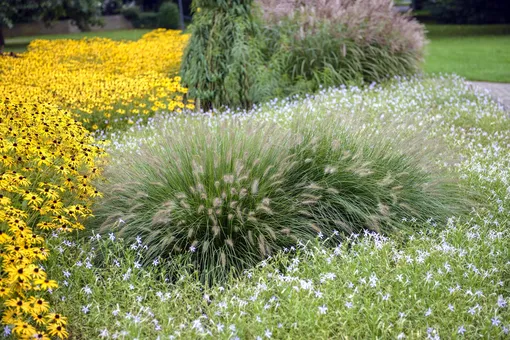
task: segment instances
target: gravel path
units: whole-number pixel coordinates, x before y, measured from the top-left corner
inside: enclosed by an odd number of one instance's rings
[[[470,81],[468,83],[476,87],[488,90],[491,94],[502,102],[506,109],[510,110],[510,83],[500,83],[478,82]]]

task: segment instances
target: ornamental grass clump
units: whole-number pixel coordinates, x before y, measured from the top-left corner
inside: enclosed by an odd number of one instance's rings
[[[287,152],[293,140],[286,132],[254,121],[249,124],[233,120],[222,121],[190,118],[186,120],[175,119],[170,121],[163,130],[155,131],[157,136],[153,142],[143,144],[137,154],[120,150],[112,153],[114,163],[106,170],[105,197],[98,204],[95,211],[101,232],[119,231],[119,236],[133,243],[139,236],[148,248],[143,260],[147,265],[159,258],[171,258],[180,254],[188,254],[204,279],[217,278],[232,270],[237,272],[250,267],[282,247],[296,242],[297,238],[307,236],[299,234],[298,217],[293,196],[286,192],[289,180],[288,173],[293,163]]]
[[[283,1],[265,0],[258,0],[265,22],[266,54],[270,67],[283,78],[275,93],[282,95],[311,91],[315,91],[321,87],[325,87],[348,83],[377,82],[389,77],[407,75],[419,72],[423,56],[425,38],[423,26],[406,14],[401,14],[396,11],[392,0],[323,0],[317,1],[287,0]]]
[[[162,118],[143,130],[123,138],[112,151],[112,161],[105,171],[106,181],[100,185],[105,196],[96,206],[94,224],[101,234],[116,232],[129,243],[147,247],[141,260],[145,265],[179,257],[191,262],[203,281],[212,282],[239,273],[280,250],[323,235],[337,241],[348,235],[366,230],[387,234],[403,228],[402,220],[424,221],[430,218],[443,220],[454,211],[457,203],[456,186],[440,176],[441,170],[435,167],[425,168],[416,158],[416,153],[407,155],[387,140],[374,134],[351,132],[338,117],[328,114],[321,117],[306,115],[303,119],[268,123],[259,118],[241,115],[212,117],[204,115]]]
[[[432,161],[433,156],[437,149],[437,144],[417,136],[410,138],[401,136],[389,127],[374,131],[364,128],[352,129],[352,123],[335,118],[333,114],[328,114],[320,119],[306,115],[298,121],[293,122],[292,129],[302,137],[303,142],[296,145],[291,151],[298,166],[293,169],[299,172],[293,176],[301,178],[295,185],[299,195],[306,199],[302,203],[301,211],[318,231],[326,236],[341,234],[347,236],[367,230],[386,235],[398,232],[407,228],[404,223],[411,220],[422,226],[424,222],[443,221],[452,214],[460,214],[468,201],[461,198],[457,182],[451,176]]]

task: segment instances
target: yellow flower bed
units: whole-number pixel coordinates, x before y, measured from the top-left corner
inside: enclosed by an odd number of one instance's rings
[[[46,292],[57,287],[57,282],[48,278],[41,263],[49,255],[45,243],[45,235],[55,231],[69,231],[83,228],[82,220],[91,214],[90,207],[93,197],[100,195],[90,183],[100,172],[95,163],[104,153],[85,128],[112,128],[112,123],[119,124],[132,122],[134,118],[161,110],[176,111],[194,106],[185,100],[186,89],[180,86],[180,79],[176,76],[188,37],[177,31],[157,30],[143,36],[138,42],[116,42],[108,39],[58,40],[53,41],[37,40],[31,43],[28,52],[16,57],[0,57],[0,267],[0,309],[3,323],[12,326],[12,332],[19,338],[30,338],[69,337],[65,326],[68,319],[52,309],[45,297]]]
[[[105,154],[81,123],[75,121],[70,113],[50,104],[33,101],[29,103],[15,100],[6,100],[0,97],[0,260],[3,274],[0,278],[0,309],[3,313],[2,322],[13,326],[13,333],[20,338],[45,338],[52,336],[67,338],[66,318],[53,311],[44,297],[44,292],[57,287],[57,282],[48,278],[40,262],[48,257],[44,234],[54,231],[68,231],[83,228],[82,219],[90,215],[91,198],[100,195],[91,184],[91,180],[100,174],[94,162]]]
[[[13,99],[29,98],[41,102],[51,103],[70,110],[90,129],[111,128],[112,123],[120,119],[126,122],[132,122],[138,115],[147,115],[159,110],[178,111],[184,108],[194,108],[185,98],[186,89],[180,86],[180,78],[176,76],[189,35],[184,35],[179,31],[159,29],[144,35],[139,41],[113,41],[109,39],[99,38],[76,40],[35,40],[29,46],[29,51],[18,58],[0,57],[0,93],[5,97]]]

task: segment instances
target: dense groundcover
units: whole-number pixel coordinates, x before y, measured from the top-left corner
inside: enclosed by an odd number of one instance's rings
[[[95,233],[84,239],[55,234],[49,241],[55,255],[46,262],[47,274],[58,281],[61,287],[51,294],[51,305],[69,316],[69,333],[78,338],[210,338],[314,338],[383,337],[398,338],[505,337],[509,330],[509,255],[508,213],[509,124],[506,111],[485,94],[475,92],[458,77],[422,79],[396,79],[386,84],[363,89],[354,87],[331,89],[300,100],[277,100],[247,112],[229,112],[240,119],[252,119],[293,130],[301,116],[308,125],[315,123],[306,117],[316,117],[317,123],[332,113],[342,122],[343,129],[355,135],[354,129],[382,141],[393,142],[391,152],[426,156],[415,161],[421,170],[443,169],[459,182],[465,193],[478,199],[468,214],[423,218],[435,212],[426,210],[415,215],[401,216],[389,223],[402,231],[385,237],[367,228],[355,229],[349,238],[338,239],[317,229],[315,239],[282,247],[283,252],[272,252],[254,268],[212,286],[203,286],[187,260],[199,249],[183,248],[181,256],[171,256],[170,263],[150,254],[150,235],[142,233],[125,238],[117,229]],[[175,126],[174,117],[155,117],[144,127],[134,125],[128,134],[111,135],[110,154],[133,152],[133,156],[144,157],[144,148],[149,148],[163,137],[153,133]],[[133,222],[128,211],[121,211],[115,216],[113,225],[120,228]],[[279,157],[268,142],[258,156]],[[147,215],[147,224],[165,221],[165,212],[156,217]],[[167,135],[168,148],[184,153],[171,143],[178,137]],[[190,117],[188,123],[192,121],[207,125],[208,118]],[[135,188],[141,183],[125,183],[118,191]],[[272,206],[261,200],[254,205],[265,211]],[[231,181],[227,176],[221,184],[212,183],[211,191]],[[184,196],[162,190],[161,195],[173,195],[183,201]],[[188,202],[170,202],[186,209]],[[267,133],[250,136],[256,142]],[[201,139],[189,133],[189,141]],[[411,145],[405,141],[422,141]]]

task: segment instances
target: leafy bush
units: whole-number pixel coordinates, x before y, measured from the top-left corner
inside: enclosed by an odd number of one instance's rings
[[[143,144],[135,153],[124,148],[113,153],[113,163],[106,171],[107,183],[102,187],[106,197],[96,206],[97,224],[101,233],[117,231],[128,243],[135,242],[139,236],[148,249],[143,260],[147,265],[158,259],[182,256],[190,260],[205,281],[213,281],[238,273],[279,250],[313,238],[320,234],[338,238],[368,229],[381,233],[388,233],[403,227],[402,218],[423,222],[428,218],[444,218],[457,205],[455,188],[436,176],[438,170],[429,171],[421,167],[415,156],[402,154],[384,139],[348,133],[343,123],[331,114],[320,118],[310,117],[280,127],[254,119],[207,118],[203,116],[192,118],[174,118],[156,123],[160,128],[151,129],[145,142],[143,137],[133,142]]]
[[[179,28],[179,11],[178,7],[175,3],[171,2],[165,2],[160,6],[158,14],[158,27],[160,28],[175,29]]]
[[[262,63],[259,45],[260,31],[251,12],[252,0],[241,0],[230,2],[211,0],[198,0],[193,2],[195,12],[191,29],[191,37],[183,58],[181,72],[183,84],[188,87],[190,97],[196,99],[197,107],[206,110],[212,107],[217,107],[225,105],[233,107],[250,107],[253,103],[258,101],[256,81]]]
[[[132,7],[127,7],[122,9],[121,12],[124,17],[128,20],[136,27],[135,23],[138,23],[140,18],[141,12],[140,8],[136,6],[130,6]]]
[[[121,11],[123,2],[121,1],[123,0],[103,0],[102,3],[102,15],[112,15],[119,14]]]
[[[141,28],[157,28],[158,26],[158,13],[156,12],[141,12],[139,20],[136,26],[134,27]]]
[[[135,28],[158,28],[159,21],[159,17],[157,12],[142,12],[138,7],[134,6],[133,7],[129,7],[122,10],[122,14],[123,14],[125,18],[129,20]]]
[[[510,2],[497,0],[435,0],[435,1],[426,1],[425,8],[429,9],[432,17],[439,23],[468,24],[483,24],[510,23]]]
[[[424,37],[424,28],[413,19],[394,11],[392,0],[332,1],[328,0],[318,1],[305,1],[289,0],[285,1],[259,0],[264,18],[267,24],[265,37],[269,46],[266,55],[273,70],[279,73],[283,80],[276,93],[291,94],[297,92],[315,91],[322,86],[330,86],[352,82],[356,83],[378,81],[391,76],[413,74],[419,70],[423,55]]]

